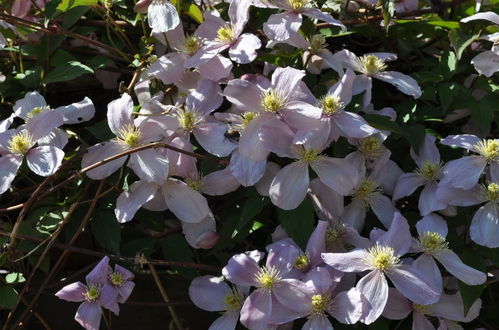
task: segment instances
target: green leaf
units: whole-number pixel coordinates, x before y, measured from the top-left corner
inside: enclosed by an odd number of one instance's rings
[[[464,314],[466,315],[469,309],[472,305],[481,295],[486,285],[480,285],[470,286],[460,281],[459,282],[460,293],[462,297],[464,306]],[[473,250],[468,247],[468,248],[462,251],[459,255],[465,264],[471,267],[481,271],[485,271],[486,269],[485,265],[482,259],[477,252],[478,251]]]
[[[63,28],[68,29],[72,27],[82,16],[86,14],[86,13],[90,8],[87,6],[79,6],[66,11],[68,12],[64,15],[64,19],[63,24],[62,23]]]
[[[263,197],[259,196],[254,196],[254,197],[247,199],[242,208],[241,214],[239,218],[239,221],[230,238],[243,238],[247,236],[252,228],[252,221],[255,216],[260,213],[264,206],[268,204],[268,198]]]
[[[452,103],[455,96],[457,96],[458,92],[458,86],[455,82],[450,83],[444,82],[445,83],[441,83],[437,86],[437,90],[440,101],[442,111],[442,115],[446,113],[447,110]]]
[[[9,273],[5,278],[6,283],[11,284],[15,284],[25,282],[26,279],[25,278],[22,273]]]
[[[63,12],[65,12],[75,7],[80,6],[92,6],[97,4],[99,0],[62,0],[60,4],[57,6],[57,10],[59,10]]]
[[[494,111],[497,107],[499,100],[499,96],[493,94],[489,94],[476,103],[474,107],[472,108],[471,117],[473,121],[477,126],[480,131],[483,135],[488,135],[490,128],[491,123],[494,119]]]
[[[45,25],[47,26],[48,21],[54,17],[55,16],[57,7],[61,4],[62,0],[52,0],[48,2],[45,7]]]
[[[386,130],[403,135],[405,135],[406,134],[400,126],[395,122],[390,120],[390,118],[385,116],[372,114],[368,114],[364,115],[365,120],[372,126],[375,128],[382,130]]]
[[[440,59],[440,71],[443,75],[445,79],[450,79],[455,73],[457,66],[457,59],[455,53],[450,51],[445,51],[442,55]]]
[[[199,24],[203,23],[203,14],[202,12],[197,5],[193,4],[191,4],[188,6],[187,13],[189,16],[190,17]]]
[[[0,289],[0,307],[9,309],[13,309],[16,307],[18,299],[18,295],[17,291],[13,288],[9,286],[1,286]]]
[[[315,218],[312,204],[307,197],[295,210],[286,210],[278,209],[278,218],[282,226],[290,237],[303,249],[305,248],[310,236],[314,229],[314,220]]]
[[[113,212],[109,210],[99,210],[92,218],[90,222],[92,227],[92,232],[95,238],[99,244],[103,247],[116,254],[120,252],[121,233],[121,229],[120,225],[117,221]]]
[[[458,58],[456,59],[461,59],[462,54],[467,47],[474,41],[478,39],[481,33],[479,32],[472,34],[467,33],[461,29],[454,29],[449,32],[449,38]]]
[[[49,83],[68,81],[76,78],[80,76],[85,74],[95,72],[91,68],[77,61],[70,61],[64,64],[59,63],[59,66],[56,67],[45,76],[44,82],[48,84]]]
[[[426,133],[425,131],[425,127],[423,125],[417,124],[415,125],[411,125],[404,128],[406,132],[407,133],[406,138],[409,142],[413,148],[415,150],[419,150],[422,142]]]
[[[194,256],[191,249],[182,235],[178,234],[173,234],[161,240],[161,245],[164,256],[166,260],[173,261],[193,262],[193,258]],[[179,267],[171,267],[176,270],[183,276],[190,278],[194,278],[197,274],[196,270],[191,268]]]

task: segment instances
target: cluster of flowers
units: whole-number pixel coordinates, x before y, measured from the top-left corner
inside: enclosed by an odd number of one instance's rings
[[[135,285],[132,281],[134,277],[133,273],[122,267],[116,264],[113,270],[109,263],[109,259],[106,255],[85,277],[86,285],[80,282],[75,282],[64,287],[55,294],[58,298],[72,302],[82,302],[77,311],[74,319],[87,330],[98,330],[102,312],[102,307],[111,311],[116,315],[120,314],[118,303],[125,303],[129,297]]]
[[[327,315],[344,324],[353,324],[359,321],[368,325],[382,315],[389,319],[400,320],[413,313],[413,330],[436,329],[429,318],[436,317],[440,324],[439,329],[455,328],[457,322],[468,322],[477,317],[481,306],[481,299],[476,300],[465,316],[461,295],[449,283],[448,288],[453,294],[444,293],[443,278],[433,258],[441,262],[448,272],[468,284],[473,285],[484,283],[486,274],[467,266],[450,250],[446,241],[447,227],[445,221],[437,215],[431,214],[417,222],[418,239],[412,238],[407,221],[397,212],[388,231],[377,229],[372,230],[369,239],[362,237],[350,227],[320,220],[309,240],[304,252],[289,238],[283,238],[267,246],[267,256],[264,267],[259,265],[264,254],[256,250],[234,255],[222,271],[223,277],[203,276],[193,280],[189,289],[190,298],[199,308],[211,311],[224,311],[223,315],[211,325],[210,329],[235,329],[238,320],[249,329],[274,329],[279,325],[292,323],[296,319],[307,318],[301,329],[334,329]],[[388,287],[387,277],[395,287]],[[356,274],[362,277],[358,282]],[[421,254],[414,260],[416,254]]]

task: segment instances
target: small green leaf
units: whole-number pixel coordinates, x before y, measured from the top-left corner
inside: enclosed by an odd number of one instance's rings
[[[45,83],[50,83],[66,81],[74,79],[82,75],[89,73],[93,73],[95,71],[87,66],[77,61],[70,61],[64,64],[60,63],[59,62],[59,66],[55,67],[53,70],[48,73],[44,80]]]
[[[92,227],[92,232],[95,238],[100,245],[105,248],[114,253],[118,254],[120,250],[121,234],[121,229],[120,225],[117,221],[113,212],[109,210],[102,210],[97,212],[90,222]]]
[[[203,14],[202,12],[197,5],[193,4],[191,4],[188,6],[187,13],[189,16],[190,17],[199,24],[203,23]]]
[[[425,127],[423,125],[417,124],[415,125],[406,126],[404,129],[406,132],[406,138],[409,142],[414,150],[419,150],[422,142],[426,133],[425,131]]]
[[[9,273],[5,278],[6,283],[11,284],[15,284],[25,282],[26,279],[24,277],[22,273]]]
[[[62,0],[60,4],[57,6],[57,10],[59,10],[63,12],[65,12],[75,7],[80,6],[92,6],[97,4],[99,0]]]
[[[314,229],[314,210],[309,199],[307,197],[295,210],[278,210],[278,218],[282,226],[290,237],[303,249],[305,248],[310,236]]]
[[[406,134],[400,126],[395,122],[390,120],[390,118],[385,116],[372,114],[366,114],[368,115],[364,115],[365,120],[372,126],[375,128],[382,130],[386,130],[403,135],[405,135]]]
[[[55,16],[57,7],[61,4],[62,0],[50,0],[45,6],[45,25],[47,26],[50,19],[51,19]]]
[[[0,286],[0,307],[9,309],[13,309],[16,307],[18,299],[18,295],[17,291],[13,288],[9,286]]]
[[[235,238],[236,236],[239,238],[246,237],[249,233],[252,228],[252,221],[255,216],[260,213],[264,206],[268,203],[268,199],[260,196],[255,196],[248,199],[244,204],[242,208],[241,214],[239,218],[239,221],[237,226],[233,232],[231,238]]]
[[[467,33],[461,29],[454,29],[449,32],[449,38],[458,58],[456,59],[460,59],[464,51],[473,41],[477,40],[480,36],[480,32],[472,34]]]

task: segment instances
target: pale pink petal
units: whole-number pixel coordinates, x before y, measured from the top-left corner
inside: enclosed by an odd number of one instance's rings
[[[437,233],[446,238],[448,231],[447,222],[441,216],[432,213],[425,216],[419,221],[416,223],[416,227],[418,234],[422,237],[425,232],[432,232]]]
[[[316,8],[308,8],[301,12],[303,13],[303,14],[317,20],[325,22],[332,25],[340,27],[342,31],[346,31],[346,27],[339,21],[333,18],[331,15]]]
[[[363,201],[360,199],[356,199],[354,198],[351,203],[346,206],[340,216],[341,222],[353,228],[358,231],[361,231],[364,225],[364,221],[366,216],[367,211]]]
[[[203,15],[204,20],[202,24],[198,28],[195,33],[195,35],[204,39],[208,40],[212,40],[216,38],[218,29],[226,24],[226,22],[220,18],[219,12],[215,10],[206,10]]]
[[[284,210],[290,210],[296,208],[303,201],[306,196],[309,184],[309,179],[308,164],[301,162],[294,162],[283,168],[276,176],[273,181],[269,190],[269,195],[273,203]]]
[[[499,54],[492,51],[484,51],[473,58],[471,62],[474,66],[477,72],[486,76],[487,77],[491,77],[495,72],[499,71]]]
[[[8,154],[0,157],[0,194],[2,194],[10,188],[11,184],[15,177],[22,163],[23,159],[23,155]]]
[[[48,105],[47,104],[44,98],[40,93],[36,91],[27,92],[23,98],[16,101],[13,107],[14,113],[19,117],[25,120],[29,119],[28,118],[28,114],[35,108],[42,108]]]
[[[487,20],[491,22],[499,25],[499,15],[493,12],[489,11],[488,12],[484,12],[478,13],[468,17],[461,19],[461,22],[466,23],[473,20]]]
[[[330,117],[332,121],[341,132],[343,136],[351,138],[363,138],[379,132],[371,126],[358,114],[346,111],[342,111]]]
[[[486,280],[487,277],[486,274],[464,264],[457,254],[452,251],[448,249],[436,251],[432,254],[450,273],[463,282],[469,285],[476,285],[483,284]]]
[[[261,42],[259,38],[252,34],[248,33],[244,33],[238,38],[237,42],[230,47],[229,51],[229,55],[232,60],[238,63],[242,64],[246,64],[252,62],[258,55],[256,51],[258,49],[261,47]]]
[[[72,302],[78,302],[86,300],[84,295],[87,290],[87,288],[83,283],[79,282],[74,282],[64,287],[58,291],[55,295],[56,296],[61,299]]]
[[[436,198],[441,202],[449,205],[462,206],[469,206],[478,204],[482,202],[482,200],[480,197],[481,186],[478,184],[471,188],[466,190],[453,187],[450,182],[446,179],[439,182],[436,192]]]
[[[483,172],[487,162],[486,159],[480,156],[468,156],[451,161],[447,163],[444,169],[444,173],[446,176],[446,180],[448,180],[453,187],[464,189],[469,189],[473,187],[478,181]]]
[[[263,26],[263,29],[268,38],[275,41],[285,41],[290,38],[297,33],[302,23],[302,18],[300,14],[295,13],[291,13],[285,12],[286,13],[275,14],[271,15],[267,21]]]
[[[239,151],[242,155],[255,161],[261,161],[267,159],[268,153],[260,139],[259,133],[262,126],[268,118],[263,116],[259,116],[251,121],[245,128],[240,137],[239,142]]]
[[[416,268],[419,272],[420,277],[432,288],[437,292],[441,294],[443,290],[443,285],[442,276],[439,268],[437,264],[432,255],[426,253],[422,253],[411,265]]]
[[[128,165],[140,179],[149,182],[153,182],[157,184],[161,184],[165,182],[168,176],[168,158],[155,150],[151,149],[146,149],[141,151],[134,153],[130,155],[130,160]]]
[[[384,275],[381,271],[376,270],[371,272],[365,276],[357,283],[356,287],[364,296],[369,303],[371,308],[368,313],[369,314],[363,316],[362,323],[369,324],[375,321],[382,313],[386,305],[388,298],[388,284]]]
[[[481,299],[477,299],[472,305],[469,310],[467,315],[464,315],[464,306],[462,298],[460,293],[450,295],[444,294],[438,302],[434,304],[430,307],[430,312],[434,315],[438,317],[442,317],[451,320],[463,322],[469,322],[477,317],[478,317],[481,304]]]
[[[232,330],[236,328],[237,323],[239,319],[239,311],[231,311],[233,312],[228,312],[224,314],[220,317],[215,320],[210,326],[208,330]]]
[[[272,182],[274,178],[280,170],[281,168],[279,165],[273,162],[267,162],[264,175],[261,178],[255,185],[255,187],[259,194],[263,196],[269,196],[269,190]]]
[[[64,152],[60,149],[56,147],[50,146],[40,146],[31,149],[26,155],[26,158],[28,166],[32,171],[38,175],[43,176],[49,176],[53,174],[57,171],[61,164],[64,157]]]
[[[328,222],[319,220],[315,229],[312,233],[307,243],[306,252],[309,257],[311,265],[318,265],[322,261],[321,257],[321,253],[325,251],[325,237],[328,226]]]
[[[242,254],[237,254],[230,258],[226,266],[222,269],[222,273],[226,279],[234,284],[247,287],[254,286],[258,284],[255,279],[256,275],[260,272],[260,268],[255,260],[245,253],[240,253]],[[251,251],[254,252],[259,252],[257,251]]]
[[[324,184],[317,178],[310,181],[310,193],[314,207],[319,214],[319,218],[324,219],[332,220],[338,218],[343,211],[344,207],[344,197],[328,187]]]
[[[400,176],[395,187],[392,197],[394,201],[411,195],[420,186],[425,184],[426,179],[420,175],[416,173],[405,173]]]
[[[59,107],[55,109],[56,112],[60,112],[63,118],[64,124],[75,124],[84,122],[88,121],[94,117],[95,113],[95,107],[93,103],[89,97],[85,97],[82,101],[70,104],[70,105]]]
[[[364,249],[356,249],[349,252],[343,253],[322,253],[322,258],[324,262],[335,269],[339,270],[343,272],[362,272],[371,269],[371,267],[367,261],[369,257],[369,253]]]
[[[376,78],[391,84],[393,85],[403,93],[409,95],[413,96],[414,98],[418,98],[421,96],[422,92],[416,80],[409,76],[399,72],[391,71],[383,71],[372,76]]]
[[[262,91],[257,85],[247,80],[235,79],[230,81],[229,82],[223,92],[224,96],[239,109],[243,111],[256,112],[254,111],[262,106],[260,104],[262,96]]]
[[[163,33],[173,29],[180,24],[179,16],[175,7],[169,1],[165,0],[159,1],[152,1],[148,8],[147,15],[149,27],[156,33]]]
[[[272,296],[270,291],[264,290],[257,290],[252,293],[248,297],[242,307],[240,314],[240,320],[243,325],[250,329],[261,329],[265,328],[268,324],[269,320],[271,316],[272,308]]]
[[[253,185],[261,179],[265,173],[267,160],[255,161],[244,156],[236,149],[232,154],[229,166],[232,174],[237,180],[240,184],[246,187]],[[270,180],[273,180],[273,176]]]
[[[287,308],[299,313],[307,313],[310,309],[311,301],[310,297],[311,291],[309,287],[304,283],[298,280],[294,279],[282,279],[280,283],[273,288],[272,292],[276,299]],[[290,302],[294,302],[291,305]]]
[[[390,288],[389,291],[388,301],[382,314],[386,318],[392,320],[401,320],[407,317],[413,310],[412,303],[405,298],[394,288]]]
[[[266,150],[274,153],[281,157],[295,158],[291,149],[294,133],[288,125],[284,122],[274,117],[272,117],[265,120],[260,128],[259,135],[261,142]]]
[[[302,326],[301,330],[314,330],[318,329],[325,330],[334,330],[334,329],[331,323],[326,316],[322,314],[317,314],[319,315],[312,315],[312,316],[308,318],[307,322]]]
[[[198,66],[197,70],[200,74],[202,76],[207,79],[211,80],[216,81],[229,77],[232,71],[233,65],[231,60],[221,55],[217,55],[205,63]]]
[[[184,68],[196,68],[204,64],[205,64],[226,49],[230,47],[230,43],[224,43],[216,41],[209,41],[211,42],[206,42],[204,46],[196,53],[191,57],[187,59],[184,63]]]
[[[468,150],[475,151],[475,145],[481,140],[477,136],[469,134],[462,134],[460,135],[450,135],[440,141],[440,143],[445,145],[458,147],[467,149]]]
[[[423,281],[419,275],[419,271],[411,266],[402,264],[400,264],[387,273],[387,275],[400,293],[410,300],[418,304],[427,305],[434,303],[440,298],[440,294],[431,288],[427,283]]]
[[[118,291],[118,295],[117,302],[121,303],[125,303],[131,294],[136,284],[130,281],[126,281],[119,287]],[[116,267],[118,266],[117,264]]]
[[[361,65],[358,58],[355,54],[348,50],[344,49],[344,50],[338,52],[334,54],[334,59],[343,65],[343,67],[359,72],[362,70]],[[357,91],[359,92],[353,92],[353,94],[357,94],[361,92],[362,91]]]
[[[158,185],[141,180],[133,183],[130,187],[129,191],[125,191],[121,193],[116,202],[115,214],[118,222],[123,223],[132,220],[135,214],[144,204],[153,199],[158,190]]]
[[[224,300],[227,295],[232,293],[232,291],[228,285],[219,277],[204,275],[206,276],[196,277],[191,283],[188,290],[189,296],[196,306],[204,310],[211,311],[224,311],[227,307]]]
[[[174,180],[168,180],[166,184],[162,188],[166,203],[169,209],[182,221],[193,223],[199,222],[206,218],[210,212],[206,198],[196,191],[189,187],[185,183]]]
[[[174,83],[181,79],[184,72],[185,72],[184,63],[188,55],[181,53],[170,53],[160,57],[149,67],[147,71],[148,75],[156,78],[162,81],[166,85]]]
[[[229,6],[228,13],[231,23],[234,25],[236,33],[239,35],[242,31],[245,25],[249,18],[249,8],[252,4],[253,0],[242,0],[238,1],[232,1]]]
[[[436,164],[440,163],[440,154],[437,147],[435,143],[436,139],[434,135],[426,134],[420,147],[418,151],[416,162],[418,162],[418,166],[422,166],[421,162],[426,160]]]
[[[413,318],[412,329],[425,330],[435,330],[435,328],[431,322],[427,319],[425,315],[415,311],[413,314]]]
[[[101,308],[97,302],[90,302],[84,301],[79,307],[77,311],[75,316],[75,320],[83,327],[87,330],[98,330],[100,322],[101,316]]]
[[[198,142],[204,149],[210,153],[219,157],[224,157],[229,155],[238,146],[224,135],[227,130],[227,124],[217,121],[205,121],[193,130],[193,134]]]
[[[470,235],[472,240],[476,243],[490,248],[494,248],[499,247],[499,209],[495,203],[496,202],[490,202],[479,208],[473,217],[472,222],[470,228]]]
[[[26,129],[30,134],[33,140],[35,141],[48,135],[53,129],[62,125],[63,121],[62,115],[58,112],[51,110],[47,111],[43,111],[28,120],[26,125]]]
[[[60,149],[64,148],[68,142],[68,133],[67,133],[63,130],[59,128],[54,128],[49,134],[42,138],[37,141],[38,145],[48,145],[56,147]]]
[[[419,200],[418,207],[422,216],[427,215],[432,212],[442,210],[446,208],[447,204],[442,202],[438,200],[436,193],[438,186],[438,182],[431,182],[426,185],[421,192]]]
[[[169,175],[172,176],[189,177],[193,173],[197,172],[196,163],[196,158],[170,149],[167,149],[166,151],[169,162]],[[191,143],[186,139],[182,137],[177,137],[170,141],[169,144],[178,148],[186,151],[193,152],[193,148]]]
[[[328,157],[322,157],[317,160],[312,162],[310,165],[317,174],[320,180],[326,185],[338,193],[345,196],[351,194],[357,184],[359,178],[359,174],[353,166],[345,159]]]
[[[216,232],[216,223],[212,215],[210,215],[204,219],[200,222],[196,223],[190,223],[182,222],[182,229],[186,239],[190,246],[197,249],[201,248],[205,249],[213,247],[217,243],[219,236]]]
[[[289,67],[284,68],[278,67],[274,72],[271,79],[272,85],[276,90],[280,91],[285,99],[289,98],[297,87],[301,80],[305,75],[305,71],[296,69]]]
[[[202,181],[201,191],[205,194],[214,196],[227,194],[236,190],[239,188],[240,184],[235,178],[232,174],[229,167],[228,167],[223,170],[213,172],[203,177],[203,183]]]
[[[82,167],[84,168],[99,162],[105,159],[113,156],[128,150],[128,147],[118,142],[114,141],[110,141],[100,144],[98,144],[89,148],[87,152],[83,157],[82,162]],[[125,163],[127,156],[124,156],[112,161],[111,161],[92,170],[86,172],[87,176],[95,180],[100,180],[105,178],[113,173]]]
[[[346,324],[355,324],[362,316],[364,307],[364,300],[360,291],[359,291],[354,287],[347,291],[344,291],[338,294],[332,301],[332,306],[327,309],[328,313],[341,323]]]
[[[389,246],[393,248],[395,254],[400,256],[405,254],[409,249],[411,245],[411,236],[408,221],[398,212],[394,212],[393,219],[389,227],[388,231],[376,239],[376,243],[380,245]]]
[[[372,210],[380,221],[385,227],[385,228],[389,228],[392,222],[394,215],[398,211],[395,207],[390,199],[386,196],[379,194],[377,194],[371,197],[370,196],[368,203]]]

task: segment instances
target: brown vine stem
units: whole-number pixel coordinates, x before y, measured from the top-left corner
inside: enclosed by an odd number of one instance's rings
[[[137,264],[137,258],[133,258],[113,255],[111,255],[96,251],[60,243],[53,243],[52,247],[62,250],[68,250],[75,253],[101,258],[107,255],[112,260],[119,262],[133,264]],[[172,261],[152,259],[144,259],[144,263],[151,264],[158,266],[162,266],[192,268],[214,272],[218,273],[222,270],[220,267],[208,265],[188,262]],[[15,238],[33,242],[41,242],[44,240],[42,239],[19,234]],[[9,237],[11,233],[0,231],[0,236]]]
[[[153,264],[148,263],[148,266],[150,270],[156,284],[160,292],[165,303],[169,304],[170,300],[159,277]],[[184,329],[180,320],[173,306],[169,305],[167,307],[177,328],[177,330],[184,330]]]
[[[64,250],[55,263],[52,267],[51,270],[44,279],[32,300],[28,305],[19,318],[18,321],[14,322],[12,330],[18,327],[22,327],[26,324],[25,320],[28,315],[29,317],[29,312],[37,301],[44,289],[51,279],[55,274],[59,267],[66,258],[71,252],[68,250]],[[85,227],[88,223],[96,207],[98,200],[97,196],[101,193],[105,185],[106,180],[102,180],[99,184],[95,196],[79,226],[69,242],[68,245],[73,245],[82,232]],[[10,329],[6,326],[8,326],[9,322],[9,317],[6,321],[3,329],[5,330]]]

